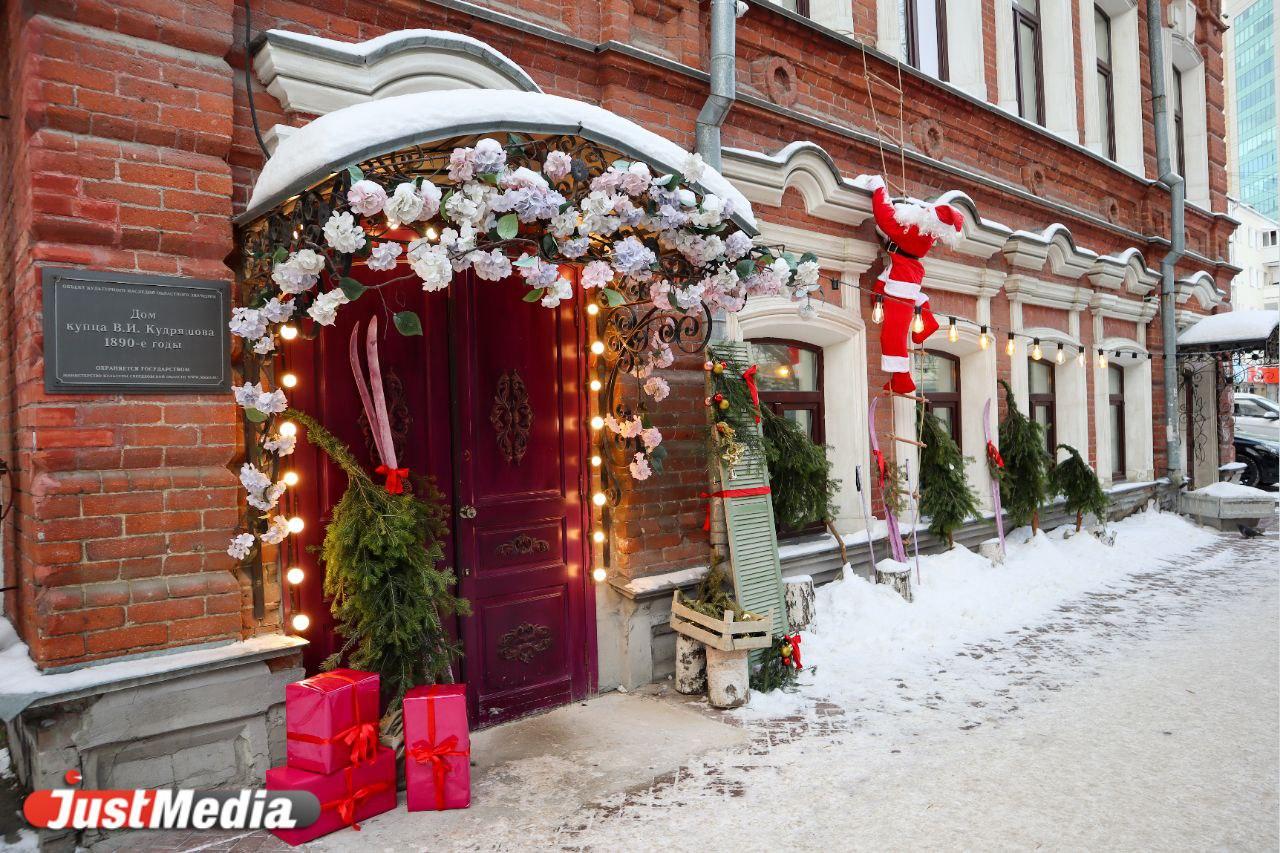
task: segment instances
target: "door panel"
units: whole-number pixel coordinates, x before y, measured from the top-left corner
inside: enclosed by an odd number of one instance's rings
[[[567,303],[554,310],[518,300],[519,282],[481,283],[468,274],[458,276],[450,289],[450,329],[455,379],[454,491],[456,507],[455,534],[462,593],[471,600],[474,616],[463,620],[467,675],[476,722],[485,725],[587,695],[589,639],[587,630],[581,463],[583,453],[580,342],[576,306]]]

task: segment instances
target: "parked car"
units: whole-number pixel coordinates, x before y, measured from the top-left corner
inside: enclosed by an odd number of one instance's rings
[[[1236,435],[1242,434],[1272,441],[1280,441],[1280,405],[1262,396],[1237,392],[1234,396],[1234,421]]]
[[[1241,481],[1244,485],[1255,487],[1274,487],[1279,479],[1278,470],[1280,466],[1280,442],[1238,434],[1234,438],[1236,461],[1246,465]]]

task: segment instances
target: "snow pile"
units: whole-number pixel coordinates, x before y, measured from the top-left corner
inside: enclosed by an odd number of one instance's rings
[[[1274,335],[1280,322],[1280,311],[1259,309],[1257,310],[1231,311],[1205,317],[1178,335],[1177,344],[1184,345],[1223,344],[1242,342],[1262,341]]]
[[[1278,495],[1241,484],[1228,482],[1218,482],[1195,490],[1189,494],[1223,498],[1239,498],[1276,500]]]
[[[0,617],[0,721],[8,721],[37,699],[197,667],[201,667],[227,660],[301,646],[306,643],[298,637],[274,634],[260,636],[243,641],[185,651],[179,650],[116,661],[87,665],[79,669],[52,673],[42,673],[29,656],[27,645],[22,642],[7,619]]]
[[[912,677],[925,678],[964,647],[1038,622],[1065,602],[1133,573],[1152,569],[1165,559],[1211,543],[1216,535],[1172,514],[1148,511],[1115,524],[1116,545],[1108,547],[1089,534],[1066,537],[1069,527],[1030,536],[1028,527],[1011,532],[1005,565],[997,566],[960,545],[948,552],[920,557],[920,584],[912,570],[914,602],[908,605],[888,586],[876,585],[848,572],[844,579],[817,590],[816,623],[803,637],[804,664],[815,669],[795,693],[754,694],[742,714],[783,715],[796,713],[818,698],[852,708],[887,680]]]

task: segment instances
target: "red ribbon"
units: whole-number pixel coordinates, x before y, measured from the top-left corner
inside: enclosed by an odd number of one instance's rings
[[[469,756],[469,748],[462,750],[457,749],[458,739],[457,735],[452,735],[436,743],[436,730],[435,703],[427,701],[427,741],[417,741],[408,751],[408,757],[420,764],[431,763],[433,772],[437,810],[445,810],[445,783],[447,774],[452,768],[446,759],[450,756]]]
[[[379,782],[362,787],[357,790],[352,790],[354,781],[352,772],[354,768],[348,767],[345,774],[347,793],[345,797],[322,804],[322,810],[336,810],[344,825],[348,825],[358,832],[361,828],[355,819],[356,812],[363,800],[390,788],[390,782],[386,781]]]
[[[993,442],[988,441],[986,451],[989,462],[993,464],[998,468],[1002,469],[1006,466],[1001,455]]]
[[[761,422],[761,417],[759,413],[759,392],[756,380],[756,375],[758,371],[758,365],[753,364],[741,375],[745,382],[750,393],[753,405],[756,409],[755,420],[757,424]]]
[[[872,451],[877,466],[879,479],[878,483],[881,488],[884,486],[886,470],[886,465],[883,453],[877,448]]]
[[[699,497],[708,499],[706,516],[704,521],[703,530],[709,532],[711,517],[711,498],[725,498],[748,497],[770,494],[771,490],[769,486],[724,490],[712,493],[701,492]]]
[[[798,634],[788,636],[784,634],[784,639],[792,648],[792,652],[789,659],[784,658],[784,662],[795,667],[796,670],[802,670],[800,646],[802,637]]]
[[[286,737],[303,743],[320,744],[340,743],[350,747],[350,763],[356,765],[375,759],[378,742],[378,724],[374,722],[362,722],[358,692],[355,687],[359,682],[349,677],[338,673],[326,672],[313,677],[310,681],[312,685],[323,678],[335,679],[352,686],[353,719],[356,721],[350,726],[327,738],[300,732],[288,732]]]
[[[375,470],[377,474],[385,476],[385,489],[390,494],[402,494],[404,490],[403,483],[409,472],[409,468],[391,468],[384,464],[378,466]]]

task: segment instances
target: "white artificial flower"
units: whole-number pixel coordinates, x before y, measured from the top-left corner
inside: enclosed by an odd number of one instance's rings
[[[238,307],[233,309],[233,315],[228,325],[232,334],[248,339],[256,340],[266,334],[267,326],[267,320],[259,310],[245,307]]]
[[[423,280],[423,290],[429,292],[441,290],[449,285],[453,276],[453,269],[446,249],[442,246],[434,246],[424,240],[415,240],[410,244],[407,257],[413,270]]]
[[[660,431],[657,427],[649,427],[644,429],[640,434],[640,438],[647,451],[651,451],[660,445],[663,441],[663,437]]]
[[[416,221],[420,218],[424,208],[424,199],[419,193],[417,187],[411,182],[403,182],[398,185],[390,198],[386,203],[384,211],[390,223],[408,223]]]
[[[794,284],[799,288],[803,288],[807,291],[817,287],[819,279],[819,264],[815,261],[804,261],[799,264],[795,272]]]
[[[259,536],[263,542],[269,544],[277,544],[285,539],[289,535],[288,521],[284,516],[278,515],[271,519],[267,530]]]
[[[561,301],[573,298],[572,284],[565,278],[559,277],[547,288],[541,300],[542,307],[554,308],[558,306]]]
[[[286,484],[282,481],[269,486],[260,493],[250,493],[246,498],[247,503],[260,511],[267,512],[274,508],[278,503],[286,488]]]
[[[478,141],[471,157],[477,172],[483,173],[499,171],[506,161],[506,153],[503,147],[497,140],[486,137]]]
[[[335,288],[319,295],[308,310],[308,314],[319,324],[325,326],[332,325],[336,319],[336,312],[339,306],[350,301],[345,293],[339,288]]]
[[[666,398],[670,392],[670,387],[666,380],[660,377],[650,376],[645,382],[643,386],[645,392],[653,398],[655,402],[660,402]]]
[[[275,264],[273,268],[272,279],[281,289],[284,294],[296,294],[304,292],[315,286],[318,280],[318,275],[307,273],[299,266],[291,260]]]
[[[792,275],[792,271],[790,266],[786,260],[782,258],[777,258],[770,264],[769,269],[780,282],[785,283],[789,281]]]
[[[244,463],[241,468],[239,478],[242,485],[250,494],[259,494],[272,484],[270,478],[251,463]]]
[[[354,183],[348,191],[347,199],[351,209],[362,216],[368,217],[373,216],[381,211],[387,200],[386,192],[378,183],[365,179]]]
[[[250,552],[255,542],[255,537],[250,533],[241,533],[232,538],[227,549],[228,555],[237,560],[244,560]]]
[[[690,182],[697,182],[701,180],[706,170],[706,163],[699,153],[689,153],[686,157],[682,166],[681,172],[685,179]]]
[[[361,227],[357,225],[351,213],[345,212],[334,212],[324,226],[323,231],[327,244],[337,251],[350,254],[357,251],[365,245],[365,233]]]
[[[581,279],[583,287],[588,289],[596,287],[606,287],[613,281],[613,270],[610,264],[604,261],[596,260],[588,263],[583,270]]]
[[[233,388],[234,397],[238,405],[244,408],[255,408],[258,398],[262,395],[263,391],[260,382],[253,385],[247,383]]]
[[[725,241],[725,254],[729,261],[737,261],[749,253],[752,247],[753,243],[752,239],[744,232],[740,231],[734,231]]]
[[[317,275],[325,269],[325,260],[324,256],[309,248],[304,248],[292,254],[287,262],[302,272],[309,275]]]
[[[578,214],[572,207],[552,217],[548,225],[548,229],[553,236],[563,239],[571,235],[578,227]]]
[[[488,196],[494,191],[487,185],[475,182],[468,182],[459,190],[454,192],[444,206],[445,215],[455,223],[479,226],[489,214]]]
[[[254,344],[253,350],[256,354],[265,355],[275,350],[275,343],[274,338],[268,336],[258,339]]]
[[[278,435],[264,442],[263,448],[279,457],[287,456],[293,453],[295,449],[297,439],[296,435]]]
[[[395,268],[398,257],[403,253],[403,248],[399,242],[389,241],[374,245],[366,262],[367,268],[377,271],[386,271]]]
[[[631,196],[637,196],[647,191],[652,180],[652,176],[648,166],[642,162],[633,162],[622,176],[619,182],[619,189]]]
[[[278,389],[272,392],[260,394],[256,402],[254,407],[263,412],[269,414],[274,414],[283,412],[289,407],[283,390]]]
[[[699,209],[691,214],[691,220],[693,224],[702,227],[714,227],[720,224],[724,218],[724,203],[721,198],[713,194],[706,194]]]
[[[500,249],[495,249],[489,252],[474,251],[469,254],[470,259],[476,274],[480,279],[490,281],[499,281],[512,275],[512,266],[509,258]]]
[[[419,188],[419,194],[423,201],[423,207],[419,215],[419,220],[426,220],[434,217],[439,210],[442,196],[440,189],[430,181],[424,180]]]
[[[683,309],[687,311],[697,306],[701,305],[703,292],[706,290],[706,284],[699,282],[674,291],[677,304]]]
[[[547,179],[553,182],[559,181],[571,174],[573,161],[571,156],[565,152],[559,151],[552,151],[547,156],[542,168],[543,173]]]
[[[648,479],[653,473],[649,463],[645,455],[637,451],[628,467],[633,479],[637,481],[642,481]]]
[[[292,316],[294,310],[293,301],[283,302],[277,297],[271,297],[263,306],[260,310],[263,316],[271,323],[281,323],[288,319]]]

